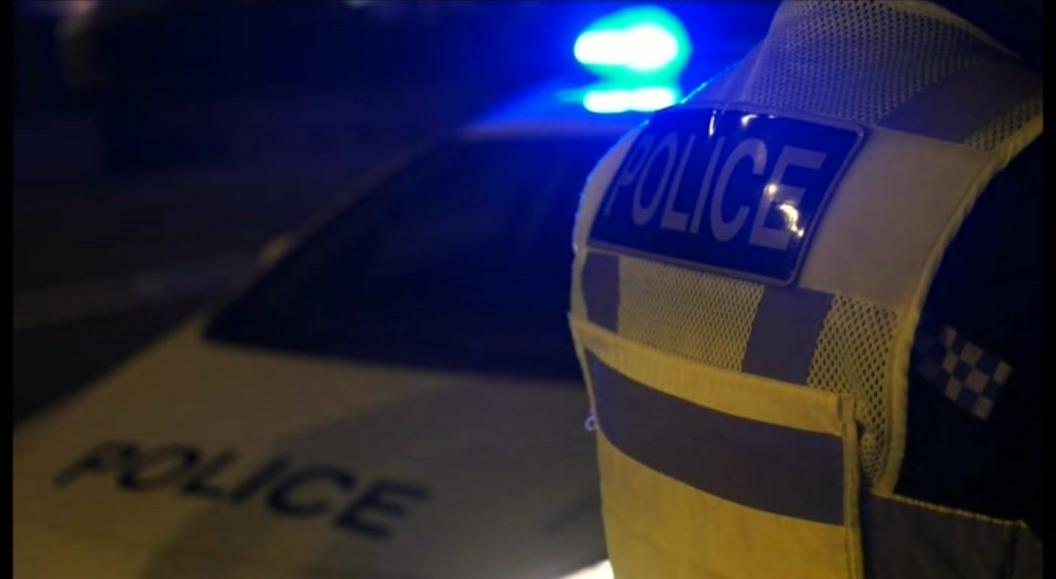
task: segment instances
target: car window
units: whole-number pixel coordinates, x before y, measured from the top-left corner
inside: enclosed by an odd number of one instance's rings
[[[323,227],[250,289],[214,317],[205,334],[211,339],[269,348],[393,364],[577,379],[579,373],[567,323],[573,221],[584,179],[612,141],[598,138],[548,140],[451,142],[415,158]]]

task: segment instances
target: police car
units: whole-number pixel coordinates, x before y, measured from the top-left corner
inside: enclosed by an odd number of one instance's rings
[[[609,84],[570,90],[547,89],[493,112],[454,135],[379,170],[345,203],[292,239],[274,244],[262,255],[260,271],[244,290],[216,311],[193,319],[74,398],[29,421],[14,434],[14,574],[21,577],[528,577],[555,578],[605,570],[593,437],[583,430],[588,406],[567,324],[572,229],[580,190],[595,161],[648,111],[675,103],[679,90],[666,84]],[[577,46],[577,58],[604,68],[618,65],[605,51],[605,42],[635,40],[625,17]],[[677,47],[636,67],[664,66],[683,48]]]

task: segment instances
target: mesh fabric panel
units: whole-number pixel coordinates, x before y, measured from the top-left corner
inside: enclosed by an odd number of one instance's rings
[[[732,370],[739,370],[747,345],[763,289],[761,284],[723,277],[639,259],[622,256],[620,268],[620,285],[619,334],[635,341],[706,364]]]
[[[874,124],[944,78],[971,67],[1015,58],[982,32],[943,8],[911,1],[883,2],[826,0],[785,2],[776,14],[766,39],[754,48],[737,67],[721,75],[686,98],[686,102],[709,100],[740,102],[778,110],[844,118],[860,124]],[[739,372],[763,289],[763,285],[624,256],[620,257],[619,335],[701,363]],[[807,387],[854,395],[860,431],[860,454],[864,474],[874,483],[884,465],[890,437],[890,361],[898,317],[897,313],[854,297],[836,295],[819,337],[807,381]],[[1040,100],[1027,102],[987,122],[963,142],[979,150],[991,150],[1019,129],[1042,108]]]
[[[806,386],[826,391],[852,394],[855,399],[856,420],[860,423],[860,453],[863,470],[872,482],[883,468],[888,432],[889,400],[885,386],[889,380],[888,361],[898,318],[894,312],[855,298],[836,295],[818,340]]]
[[[933,83],[960,70],[994,58],[1009,58],[1007,53],[972,27],[951,14],[945,16],[937,10],[922,10],[912,2],[873,2],[805,1],[786,2],[776,14],[766,39],[748,66],[737,72],[743,83],[739,98],[764,106],[847,118],[862,123],[874,123]]]
[[[1013,108],[984,125],[967,138],[963,144],[981,150],[990,150],[994,148],[1002,141],[1011,136],[1033,118],[1042,114],[1043,104],[1041,96],[1023,103]]]

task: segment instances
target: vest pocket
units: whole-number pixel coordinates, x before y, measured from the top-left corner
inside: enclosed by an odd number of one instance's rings
[[[614,570],[618,577],[862,577],[858,517],[858,465],[853,405],[850,397],[813,390],[765,378],[708,367],[631,342],[588,322],[572,321],[596,417],[606,536]]]
[[[864,494],[861,513],[866,575],[869,579],[899,579],[905,577],[925,576],[935,579],[975,578],[982,579],[1040,579],[1042,575],[1042,551],[1040,539],[1023,524],[963,512],[893,495]]]

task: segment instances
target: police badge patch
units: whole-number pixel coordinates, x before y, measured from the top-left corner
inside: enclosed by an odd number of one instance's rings
[[[807,244],[823,212],[828,197],[865,136],[863,127],[837,121],[806,119],[738,108],[721,109],[697,106],[681,106],[658,112],[646,125],[628,153],[603,198],[590,233],[589,245],[682,265],[780,285],[792,284],[798,272]]]

